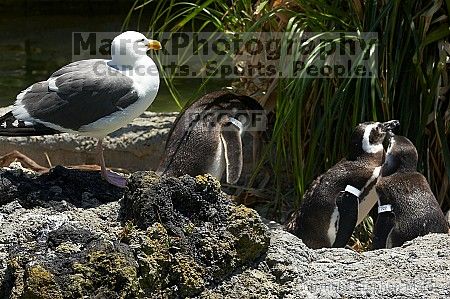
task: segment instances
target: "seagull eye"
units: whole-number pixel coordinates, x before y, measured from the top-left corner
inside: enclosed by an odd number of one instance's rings
[[[138,40],[138,42],[144,42],[145,40],[146,39],[142,39]]]

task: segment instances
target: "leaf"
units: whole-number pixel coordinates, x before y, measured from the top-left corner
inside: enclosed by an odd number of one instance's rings
[[[423,41],[420,46],[422,49],[427,45],[445,38],[446,37],[450,35],[450,25],[447,23],[445,23],[440,25],[440,26],[428,33]]]
[[[174,27],[173,31],[176,31],[184,27],[187,23],[193,19],[203,10],[208,6],[216,0],[207,0],[202,4],[196,7],[194,11],[192,12],[182,20]]]
[[[254,13],[254,15],[259,15],[268,3],[269,1],[267,0],[266,1],[262,1],[256,8],[256,9]]]

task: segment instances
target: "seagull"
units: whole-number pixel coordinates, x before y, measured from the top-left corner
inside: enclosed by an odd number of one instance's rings
[[[97,152],[103,178],[113,185],[123,188],[126,187],[126,179],[120,175],[106,168],[103,152],[102,140],[109,134],[125,126],[145,111],[153,102],[157,94],[160,82],[158,70],[153,60],[146,55],[149,49],[157,50],[161,49],[161,45],[158,41],[149,39],[139,32],[127,31],[115,37],[111,45],[111,59],[92,59],[77,61],[64,66],[52,74],[48,80],[35,83],[18,94],[11,111],[0,117],[0,136],[34,136],[64,133],[73,133],[98,138]]]

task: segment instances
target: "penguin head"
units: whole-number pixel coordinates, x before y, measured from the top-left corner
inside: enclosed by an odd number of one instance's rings
[[[260,135],[255,133],[260,133],[266,130],[267,124],[267,116],[265,111],[259,103],[254,99],[250,97],[235,94],[227,91],[222,93],[224,96],[218,98],[213,102],[215,109],[219,110],[223,115],[224,117],[219,121],[223,127],[236,126],[240,128],[241,133],[248,132],[253,136]]]
[[[349,148],[350,158],[356,159],[359,156],[368,154],[371,155],[383,154],[384,150],[383,146],[383,142],[386,136],[386,133],[392,130],[399,125],[399,121],[394,120],[382,123],[380,122],[367,122],[359,124],[355,129],[351,137],[350,150]]]
[[[386,158],[382,168],[382,175],[387,176],[397,171],[416,171],[417,167],[418,159],[418,154],[416,149],[412,142],[407,138],[403,136],[395,135],[393,133],[389,133],[388,136],[389,141],[389,145],[386,154]]]

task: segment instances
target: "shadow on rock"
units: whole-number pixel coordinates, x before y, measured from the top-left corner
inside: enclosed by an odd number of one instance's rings
[[[47,173],[41,175],[21,169],[0,169],[0,205],[4,205],[10,202],[17,200],[23,207],[28,208],[37,206],[46,207],[56,207],[55,202],[65,201],[77,207],[86,208],[95,207],[104,203],[118,200],[123,196],[124,190],[113,186],[101,178],[100,172],[94,171],[85,171],[56,166]]]

